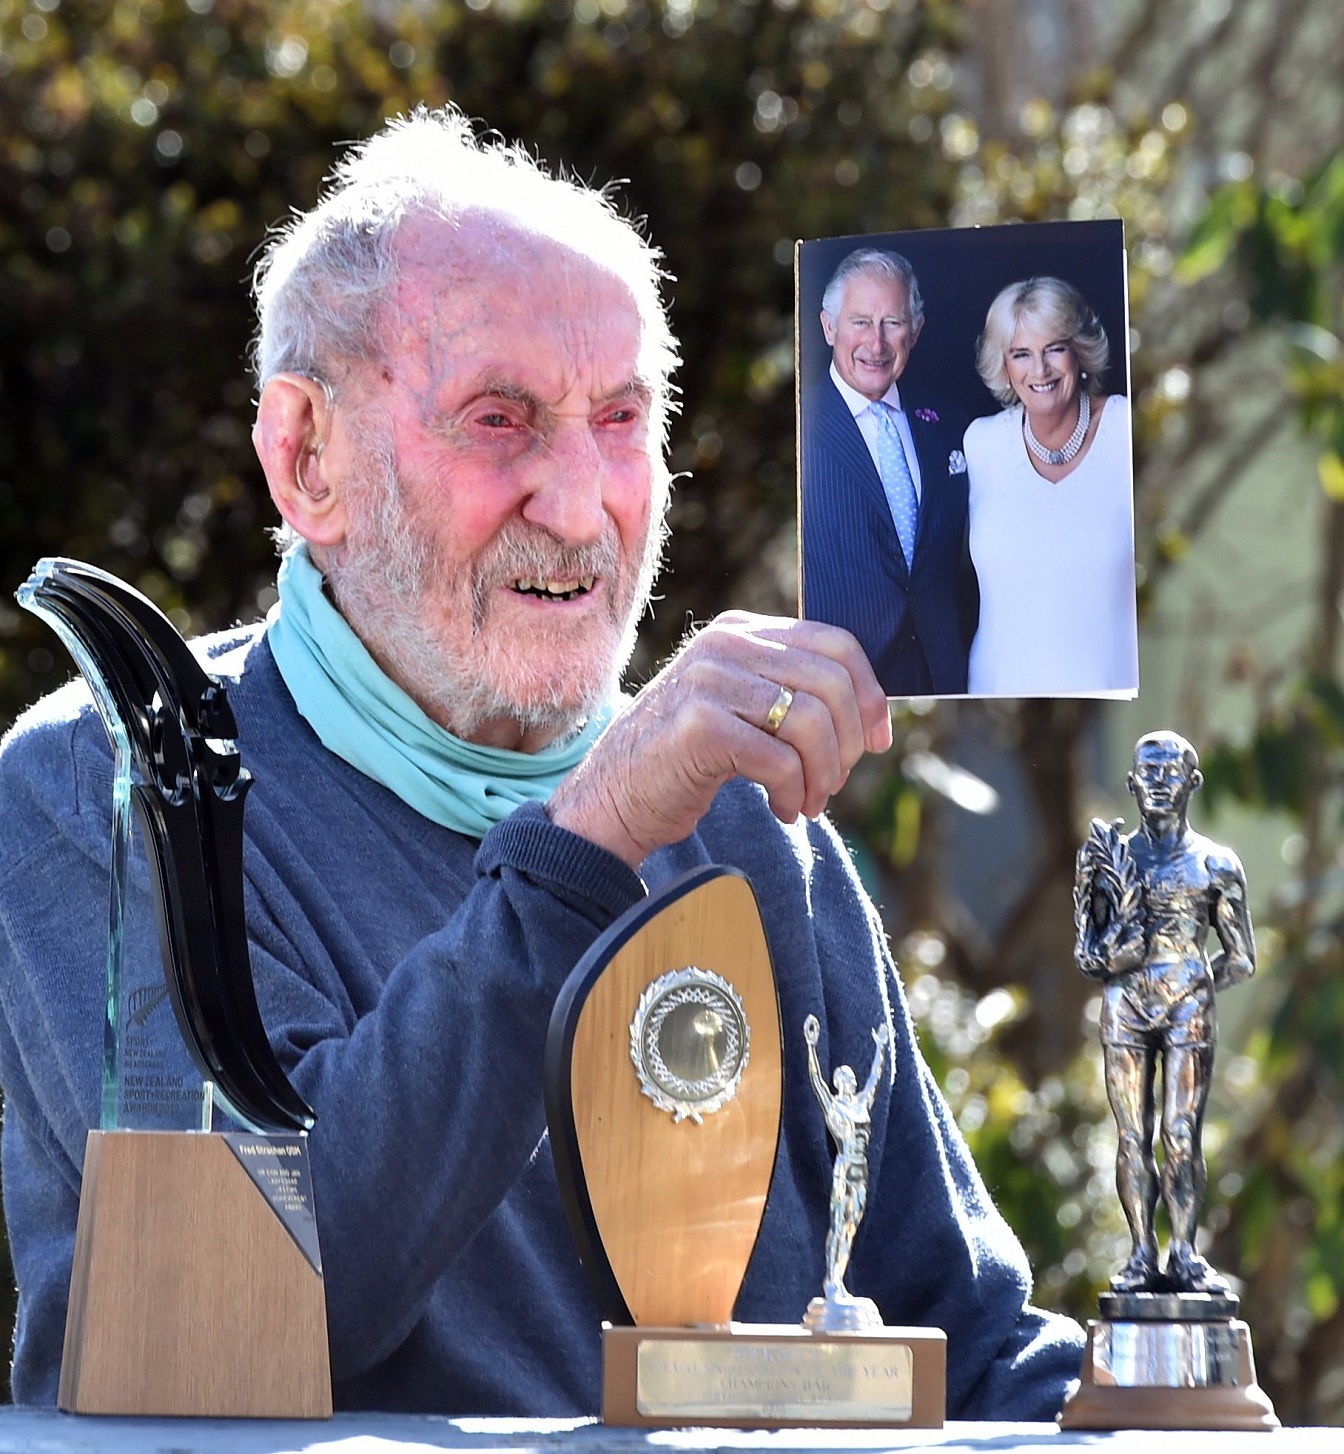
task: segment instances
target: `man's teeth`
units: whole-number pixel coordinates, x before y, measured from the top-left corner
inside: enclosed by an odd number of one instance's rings
[[[514,582],[514,591],[562,600],[568,600],[591,590],[595,582],[595,575],[586,575],[575,579],[559,580],[532,578],[520,578]]]

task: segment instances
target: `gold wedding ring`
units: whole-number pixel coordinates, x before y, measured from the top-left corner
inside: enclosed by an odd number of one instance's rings
[[[781,686],[778,694],[763,724],[763,730],[773,736],[779,731],[794,701],[795,694],[788,686]]]

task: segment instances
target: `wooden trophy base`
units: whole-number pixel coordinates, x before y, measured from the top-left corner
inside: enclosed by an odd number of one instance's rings
[[[1246,1322],[1231,1318],[1184,1321],[1103,1319],[1090,1321],[1079,1386],[1067,1399],[1058,1420],[1062,1429],[1113,1429],[1269,1431],[1280,1427],[1271,1403],[1256,1382],[1250,1332]]]
[[[603,1421],[610,1425],[629,1427],[717,1426],[738,1428],[843,1427],[941,1428],[945,1414],[946,1336],[940,1329],[881,1327],[865,1333],[818,1334],[796,1325],[732,1325],[728,1327],[604,1327]]]
[[[258,1179],[271,1185],[284,1212],[297,1158],[307,1158],[301,1137],[222,1136],[187,1132],[92,1131],[88,1135],[58,1401],[65,1412],[99,1415],[329,1418],[333,1410],[322,1276],[240,1160],[244,1154],[256,1159]]]

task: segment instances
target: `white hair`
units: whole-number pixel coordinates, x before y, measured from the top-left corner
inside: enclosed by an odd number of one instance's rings
[[[293,371],[336,385],[349,364],[380,359],[385,337],[382,313],[396,280],[396,242],[400,228],[409,218],[427,216],[454,221],[472,213],[501,219],[524,233],[554,241],[616,276],[632,294],[642,325],[637,371],[651,393],[653,438],[664,448],[673,392],[670,377],[679,359],[660,292],[661,256],[634,224],[619,213],[609,193],[549,172],[523,149],[490,135],[480,135],[457,108],[420,109],[392,120],[374,137],[350,147],[331,173],[318,204],[277,231],[266,244],[253,278],[259,325],[253,351],[254,368],[260,385],[279,372]]]
[[[822,309],[831,320],[838,320],[843,303],[844,290],[849,278],[861,275],[881,276],[901,283],[906,287],[910,314],[909,325],[912,330],[918,328],[924,316],[923,300],[913,265],[902,254],[887,250],[865,248],[853,251],[844,258],[827,284],[823,294]]]

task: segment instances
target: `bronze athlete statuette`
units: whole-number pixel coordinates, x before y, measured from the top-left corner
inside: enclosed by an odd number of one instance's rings
[[[1100,1299],[1100,1318],[1090,1324],[1080,1386],[1060,1415],[1064,1427],[1267,1428],[1278,1426],[1268,1400],[1255,1383],[1249,1328],[1235,1317],[1240,1303],[1227,1282],[1195,1249],[1206,1176],[1201,1137],[1214,1064],[1217,992],[1254,974],[1255,948],[1244,871],[1236,854],[1190,828],[1187,807],[1203,781],[1195,748],[1175,731],[1158,731],[1139,738],[1127,784],[1138,806],[1139,827],[1124,834],[1122,821],[1094,821],[1078,856],[1075,890],[1076,961],[1081,971],[1102,984],[1100,1027],[1108,1098],[1119,1130],[1116,1185],[1132,1241],[1131,1254]],[[1159,1198],[1167,1211],[1170,1233],[1165,1266],[1160,1261],[1155,1221]],[[1160,1125],[1161,1166],[1154,1142]]]

